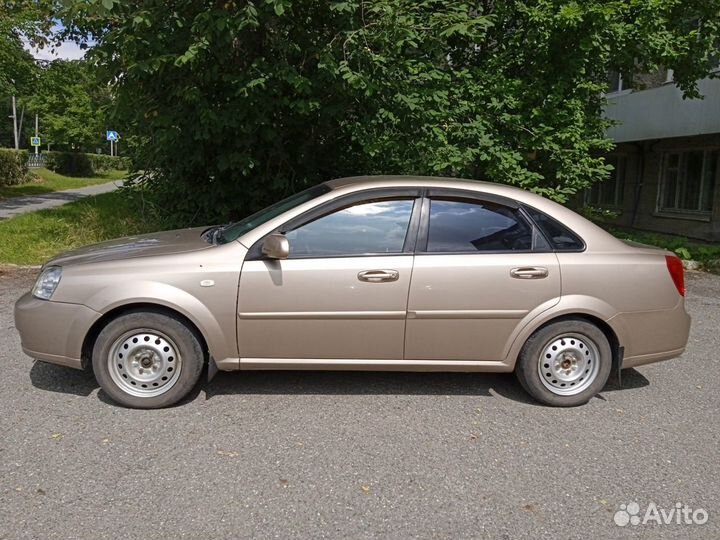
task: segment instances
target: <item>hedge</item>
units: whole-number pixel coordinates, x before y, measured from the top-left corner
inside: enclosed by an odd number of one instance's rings
[[[129,158],[123,157],[117,157],[99,154],[47,151],[42,153],[45,158],[45,166],[52,171],[69,176],[91,176],[96,173],[103,172],[110,170],[124,170],[129,168],[130,164]]]
[[[0,186],[5,186],[19,184],[25,182],[29,173],[28,162],[28,152],[25,150],[17,150],[0,148]]]

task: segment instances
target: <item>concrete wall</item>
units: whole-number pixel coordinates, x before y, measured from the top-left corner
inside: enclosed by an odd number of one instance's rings
[[[619,123],[608,130],[607,135],[617,143],[702,135],[707,134],[720,133],[720,79],[704,79],[699,82],[699,90],[705,99],[683,100],[681,91],[672,83],[653,88],[608,97],[608,103],[605,109],[605,116]]]

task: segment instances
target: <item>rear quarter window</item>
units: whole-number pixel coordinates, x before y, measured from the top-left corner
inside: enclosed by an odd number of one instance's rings
[[[549,241],[555,251],[563,251],[570,252],[583,251],[586,245],[582,239],[568,228],[555,219],[544,213],[531,207],[525,207],[526,211]]]

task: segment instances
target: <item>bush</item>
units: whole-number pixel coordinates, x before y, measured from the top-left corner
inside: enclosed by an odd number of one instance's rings
[[[619,238],[666,249],[675,253],[683,260],[694,260],[699,262],[702,267],[707,267],[712,264],[716,264],[720,257],[720,245],[705,243],[680,236],[666,234],[632,230],[612,226],[607,228],[610,233]]]
[[[67,176],[84,177],[93,175],[93,169],[91,161],[88,156],[88,154],[67,152],[44,152],[45,162],[45,166],[50,170]]]
[[[130,168],[130,158],[111,156],[99,154],[91,154],[81,153],[48,151],[43,153],[45,157],[45,164],[47,168],[55,172],[69,176],[91,176],[96,173],[105,172],[111,170],[125,170]]]
[[[28,162],[28,154],[26,150],[0,149],[0,186],[16,185],[26,181],[29,173]]]
[[[93,170],[96,172],[103,172],[113,170],[126,170],[130,168],[130,159],[126,157],[120,157],[101,154],[87,154],[91,162]]]

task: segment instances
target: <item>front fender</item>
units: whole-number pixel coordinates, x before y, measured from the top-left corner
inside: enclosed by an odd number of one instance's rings
[[[186,291],[169,284],[153,281],[135,281],[131,283],[109,286],[97,291],[82,303],[88,307],[104,315],[118,308],[139,304],[152,304],[165,307],[178,312],[191,321],[198,329],[203,336],[208,346],[210,354],[216,359],[237,358],[238,354],[234,323],[235,318],[234,309],[228,314],[221,311],[220,315],[229,320],[218,320],[217,316],[199,299]]]

